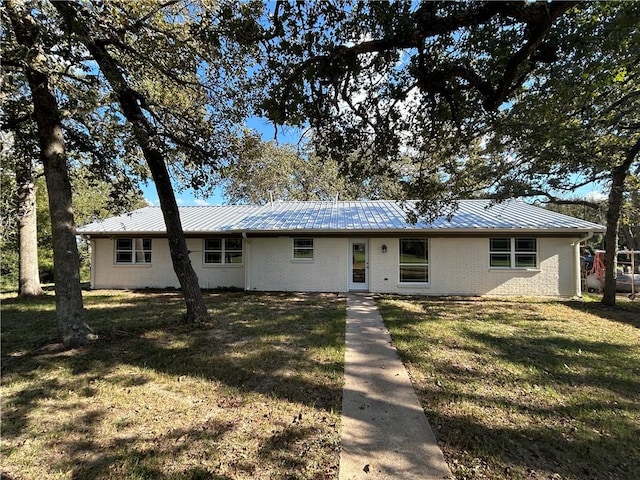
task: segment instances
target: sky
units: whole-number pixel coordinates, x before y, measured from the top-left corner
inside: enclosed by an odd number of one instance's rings
[[[181,192],[175,189],[176,200],[179,206],[195,206],[220,205],[230,203],[224,196],[222,188],[216,187],[212,196],[205,198],[196,195],[192,189],[187,189]],[[264,141],[271,141],[275,139],[275,130],[273,125],[266,119],[257,117],[252,117],[247,122],[247,127],[259,132]],[[279,144],[297,144],[299,141],[303,132],[300,130],[291,128],[285,129],[279,128],[277,134],[277,140]],[[151,180],[149,183],[141,185],[143,196],[149,205],[159,206],[159,201],[155,186]]]
[[[187,189],[181,192],[175,189],[176,199],[179,206],[197,206],[218,205],[229,204],[228,200],[224,196],[223,188],[216,188],[212,196],[205,198],[196,195],[192,189]],[[575,191],[573,196],[596,202],[605,200],[608,197],[603,192],[607,188],[602,185],[593,184],[587,185]],[[254,129],[260,133],[264,141],[274,140],[275,136],[275,131],[273,126],[266,119],[256,118],[251,118],[247,123],[248,127]],[[280,144],[284,144],[289,143],[294,144],[298,143],[302,134],[301,130],[279,130],[277,139]],[[159,200],[153,182],[141,186],[143,196],[149,205],[159,206]]]

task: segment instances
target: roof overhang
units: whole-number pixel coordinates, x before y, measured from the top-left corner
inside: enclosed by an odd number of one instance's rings
[[[463,229],[459,228],[455,229],[435,228],[429,229],[407,228],[405,229],[371,230],[349,229],[331,230],[327,229],[261,230],[239,230],[234,229],[210,231],[184,231],[185,237],[197,237],[235,235],[244,235],[248,237],[275,236],[372,236],[380,237],[418,235],[425,235],[431,237],[448,236],[463,236],[470,237],[477,236],[484,237],[494,235],[507,236],[553,236],[572,237],[606,232],[606,228],[593,229],[563,228],[541,229],[507,228],[484,229],[476,228]],[[121,231],[115,232],[93,231],[79,231],[78,234],[87,237],[136,237],[140,236],[149,237],[166,237],[166,231]]]

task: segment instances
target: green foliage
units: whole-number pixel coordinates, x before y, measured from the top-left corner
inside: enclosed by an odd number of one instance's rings
[[[90,58],[88,62],[95,70],[99,68],[89,52],[89,45],[106,41],[110,58],[123,74],[131,93],[153,131],[153,148],[161,152],[174,179],[178,185],[206,193],[217,184],[221,167],[233,161],[231,148],[238,131],[249,112],[253,94],[246,86],[247,76],[256,61],[254,44],[245,38],[251,31],[242,31],[261,10],[258,2],[239,3],[230,1],[216,2],[183,0],[161,4],[151,0],[136,2],[111,1],[95,4],[56,6],[63,17],[59,27],[67,32],[73,46]],[[105,109],[111,113],[104,128],[132,128],[119,112],[122,107],[117,95],[111,95]],[[128,134],[123,150],[139,153],[142,147]],[[110,84],[100,77],[101,87],[105,92],[115,92],[120,86]],[[145,176],[147,169],[138,163],[129,166],[135,174]],[[83,30],[74,27],[73,22],[79,19]]]
[[[76,224],[80,225],[142,207],[146,205],[140,191],[128,192],[122,202],[115,203],[111,201],[112,195],[116,189],[113,185],[95,178],[86,167],[80,167],[72,172],[72,181],[74,200],[74,213]],[[38,260],[41,280],[44,284],[53,282],[53,249],[47,191],[43,176],[36,180],[36,199],[38,235]],[[16,289],[18,278],[19,248],[15,222],[4,232],[1,251],[2,257],[2,290]],[[81,257],[81,277],[83,281],[88,281],[89,261],[86,245],[80,243]],[[6,205],[2,212],[3,217],[15,219],[15,188],[11,197],[12,203]],[[4,195],[8,193],[3,190]]]
[[[225,195],[231,203],[241,203],[264,204],[272,200],[333,200],[337,197],[343,200],[366,198],[403,198],[404,194],[401,183],[395,182],[387,176],[380,175],[363,181],[352,181],[340,171],[338,163],[331,159],[323,159],[312,153],[307,154],[289,145],[278,145],[274,142],[264,142],[255,134],[248,133],[236,143],[237,161],[223,171]]]
[[[640,94],[638,54],[640,50],[640,6],[633,2],[590,3],[588,8],[578,10],[570,21],[562,18],[563,34],[560,38],[561,54],[557,62],[540,72],[517,96],[512,105],[496,117],[495,134],[488,143],[489,155],[482,175],[495,180],[491,187],[495,195],[503,198],[530,195],[543,195],[552,200],[566,196],[580,186],[609,179],[614,168],[624,162],[629,151],[640,138]],[[628,170],[633,172],[639,164],[637,157]]]
[[[349,172],[366,178],[392,170],[399,159],[408,157],[413,164],[403,179],[408,182],[407,190],[413,196],[431,201],[421,205],[423,213],[435,214],[457,198],[470,195],[463,159],[474,155],[478,144],[475,138],[489,127],[492,113],[508,102],[540,64],[555,62],[558,45],[553,41],[561,34],[558,20],[572,5],[559,2],[544,4],[536,2],[380,2],[335,1],[331,2],[277,3],[272,18],[273,27],[265,47],[267,58],[264,71],[269,92],[263,102],[264,113],[277,123],[312,126],[317,155],[348,165]]]
[[[182,185],[204,190],[215,186],[220,168],[233,160],[228,157],[236,128],[247,115],[251,94],[242,83],[255,61],[252,52],[255,46],[246,40],[250,19],[261,11],[261,2],[213,2],[195,0],[158,3],[154,1],[127,2],[113,1],[65,6],[75,9],[94,39],[108,44],[108,49],[134,90],[135,99],[159,136],[153,142],[161,149],[175,180]],[[132,128],[122,115],[119,103],[85,47],[82,39],[73,34],[59,11],[65,11],[61,4],[26,0],[24,7],[29,13],[23,20],[37,33],[38,45],[18,45],[12,28],[2,29],[2,54],[5,68],[1,95],[6,114],[1,130],[13,133],[16,139],[10,160],[14,162],[32,162],[38,153],[30,92],[25,78],[24,59],[28,52],[37,59],[39,70],[47,76],[58,101],[69,167],[74,173],[76,223],[80,224],[134,208],[140,200],[138,182],[150,178],[139,143],[134,139]],[[50,274],[49,235],[45,231],[41,239],[42,263]],[[3,25],[11,26],[4,4],[1,9]],[[3,221],[12,217],[8,207],[2,211]],[[48,229],[48,220],[40,217],[40,229]]]

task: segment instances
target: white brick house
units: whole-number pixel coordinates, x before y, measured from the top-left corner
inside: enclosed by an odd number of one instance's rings
[[[203,288],[229,287],[269,291],[360,291],[433,295],[512,295],[581,296],[579,249],[580,242],[597,232],[604,232],[604,227],[516,201],[493,205],[484,200],[464,200],[451,219],[442,218],[430,223],[409,223],[401,206],[394,201],[280,202],[264,206],[225,206],[181,207],[180,213],[192,264]],[[157,207],[148,207],[79,228],[78,233],[90,240],[92,255],[92,288],[159,288],[180,286],[172,268],[161,210]]]

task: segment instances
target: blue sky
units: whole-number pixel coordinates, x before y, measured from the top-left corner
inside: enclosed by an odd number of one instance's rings
[[[224,196],[221,188],[216,188],[212,196],[203,199],[201,196],[196,196],[194,190],[188,189],[181,192],[175,189],[176,199],[179,206],[216,205],[228,203],[228,200]],[[260,133],[264,141],[275,140],[275,130],[272,124],[263,118],[253,117],[246,122],[248,127],[255,130]],[[594,184],[589,184],[575,191],[573,197],[587,198],[587,200],[598,201],[604,200],[606,196],[603,192],[607,190],[604,185]],[[304,132],[302,130],[290,128],[286,129],[278,128],[277,141],[281,144],[297,144],[300,140],[301,136]],[[159,202],[154,183],[150,182],[145,185],[141,185],[143,195],[149,204],[159,207]]]
[[[187,189],[181,192],[175,189],[176,199],[179,206],[210,205],[219,205],[228,203],[227,199],[223,196],[223,192],[221,188],[216,188],[212,196],[205,198],[196,195],[192,189]],[[263,118],[253,117],[246,122],[248,127],[260,133],[264,141],[275,140],[275,130],[272,124]],[[277,134],[277,139],[278,143],[283,144],[291,143],[297,145],[303,132],[301,130],[290,128],[287,129],[279,128]],[[145,199],[149,203],[156,206],[160,205],[154,184],[151,181],[147,184],[140,185]]]

